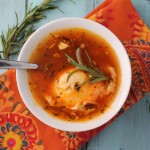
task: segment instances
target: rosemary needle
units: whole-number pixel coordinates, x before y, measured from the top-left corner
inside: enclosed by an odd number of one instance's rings
[[[34,31],[34,24],[40,20],[44,18],[45,18],[44,13],[46,11],[52,9],[59,8],[53,4],[55,0],[44,0],[39,6],[35,6],[33,9],[31,4],[30,8],[27,11],[21,23],[19,25],[18,21],[18,17],[17,13],[15,13],[16,17],[16,25],[12,26],[13,27],[8,27],[8,30],[4,33],[3,31],[2,33],[0,37],[1,37],[2,49],[0,52],[0,58],[7,59],[9,59],[9,57],[18,53],[18,50],[24,43],[28,38]]]
[[[68,55],[66,54],[65,54],[68,59],[70,64],[78,68],[70,73],[69,74],[67,80],[68,81],[72,74],[76,73],[78,70],[82,70],[87,72],[89,76],[88,80],[90,83],[94,83],[102,81],[108,80],[108,77],[106,76],[105,75],[102,70],[103,69],[99,69],[95,67],[94,66],[90,57],[88,53],[86,51],[86,55],[89,63],[89,66],[88,66],[84,64],[83,63],[81,56],[80,48],[78,48],[76,54],[77,52],[77,61],[76,61]]]

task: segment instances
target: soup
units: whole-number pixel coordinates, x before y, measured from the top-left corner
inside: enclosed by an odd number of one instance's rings
[[[92,119],[108,110],[110,108],[119,87],[121,78],[120,70],[120,66],[116,55],[111,46],[101,37],[87,30],[80,28],[70,28],[64,29],[51,33],[40,42],[35,49],[30,58],[29,62],[38,64],[38,70],[28,70],[28,81],[32,94],[35,99],[43,109],[51,115],[60,119],[68,121],[86,121]]]

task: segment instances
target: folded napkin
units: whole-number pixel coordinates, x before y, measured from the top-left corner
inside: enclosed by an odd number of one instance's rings
[[[124,105],[118,114],[110,121],[104,125],[96,129],[90,131],[75,133],[77,132],[72,132],[62,131],[52,128],[40,122],[37,118],[33,116],[24,104],[19,94],[16,83],[15,70],[10,70],[0,76],[0,150],[45,150],[49,149],[54,150],[75,150],[103,129],[140,99],[148,92],[150,91],[150,31],[143,21],[139,16],[129,0],[107,0],[85,17],[90,19],[102,24],[108,28],[121,40],[125,47],[127,51],[130,58],[132,69],[132,84],[130,92],[128,97]]]

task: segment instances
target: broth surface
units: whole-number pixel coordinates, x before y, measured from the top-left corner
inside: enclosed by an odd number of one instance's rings
[[[117,57],[114,51],[110,45],[101,37],[87,30],[80,28],[68,28],[55,32],[51,33],[40,42],[30,57],[29,62],[38,64],[38,70],[28,70],[28,79],[30,88],[33,95],[35,99],[43,109],[51,115],[56,117],[60,119],[71,121],[86,121],[95,117],[103,113],[109,109],[112,103],[120,85],[121,76],[120,71],[120,65]],[[81,54],[84,64],[89,65],[87,59],[85,51],[89,54],[95,67],[101,68],[105,75],[109,77],[109,81],[102,81],[102,83],[97,83],[93,85],[90,83],[85,84],[79,91],[75,91],[73,95],[69,97],[67,94],[68,101],[61,99],[61,90],[56,90],[58,86],[63,87],[59,84],[56,83],[60,81],[63,74],[70,70],[75,68],[69,63],[65,53],[71,57],[75,60],[77,60],[76,56],[76,52],[79,47],[82,53]],[[77,103],[71,102],[72,101],[71,97],[74,97],[73,101],[81,95],[83,101],[85,93],[88,100],[95,97],[96,91],[100,86],[102,84],[102,86],[110,85],[112,78],[110,71],[110,67],[114,69],[116,74],[115,84],[113,92],[107,93],[103,97],[99,96],[95,98],[96,108],[94,105],[94,110],[90,111],[93,106],[88,104],[81,112],[72,106]],[[79,70],[78,75],[80,78],[86,72],[81,72],[81,74]],[[56,104],[51,105],[50,102],[53,98]],[[69,103],[66,108],[63,102]],[[63,92],[68,94],[67,88]],[[87,92],[88,87],[91,91]]]

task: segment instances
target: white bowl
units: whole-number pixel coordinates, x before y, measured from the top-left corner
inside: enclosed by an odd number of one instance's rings
[[[87,20],[89,19],[75,18],[63,18],[65,19],[61,19],[48,23],[37,30],[33,33],[24,45],[20,53],[18,60],[21,61],[28,62],[31,54],[37,45],[42,39],[44,37],[49,33],[60,29],[67,28],[79,27],[84,28],[97,34],[104,38],[113,48],[119,60],[121,68],[121,82],[120,87],[116,96],[113,103],[112,104],[110,109],[103,114],[94,119],[84,122],[69,122],[58,119],[49,115],[36,101],[33,97],[30,90],[28,83],[27,72],[27,70],[17,70],[16,77],[17,75],[17,82],[20,94],[25,104],[34,115],[40,120],[49,126],[62,130],[71,131],[84,131],[96,128],[104,124],[114,117],[116,115],[123,105],[128,95],[130,89],[131,81],[131,68],[129,59],[125,49],[122,44],[119,40],[113,33],[103,26],[93,21]]]

